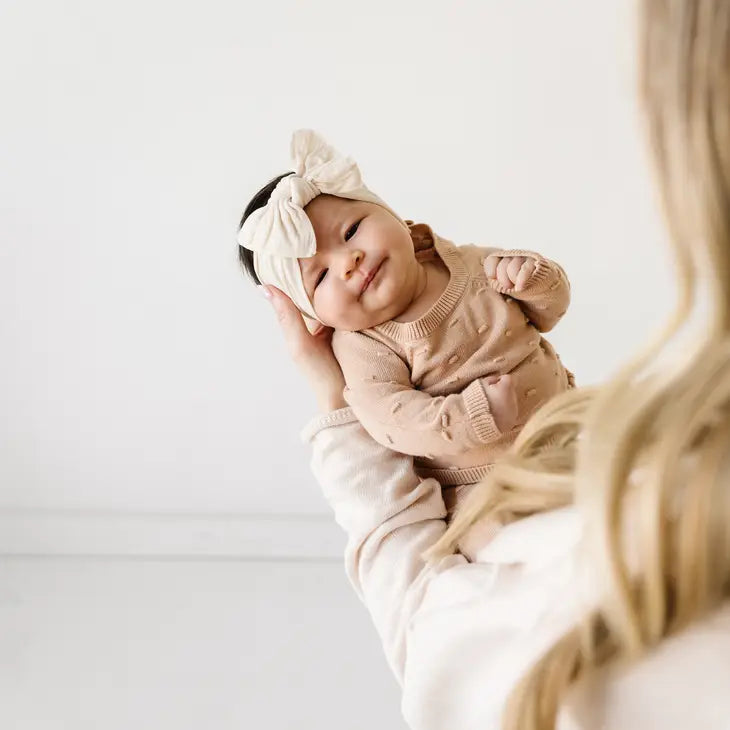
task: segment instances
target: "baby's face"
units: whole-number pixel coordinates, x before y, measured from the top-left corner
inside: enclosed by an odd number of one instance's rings
[[[413,299],[418,279],[418,267],[409,231],[388,211],[380,205],[320,194],[306,206],[305,211],[313,226],[317,243],[317,253],[312,257],[299,261],[305,285],[319,320],[327,326],[352,331],[367,329],[394,318],[404,311]]]

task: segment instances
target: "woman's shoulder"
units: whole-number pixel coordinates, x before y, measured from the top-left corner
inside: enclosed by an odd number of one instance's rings
[[[580,532],[578,517],[571,507],[526,518],[505,526],[489,545],[478,554],[477,562],[455,566],[432,577],[420,608],[412,618],[408,636],[404,691],[404,711],[413,727],[434,730],[456,727],[467,729],[499,726],[502,709],[512,689],[532,663],[575,622],[579,615],[577,601],[573,601],[575,580],[572,564],[576,541]],[[434,702],[439,703],[448,722],[439,723],[423,711]],[[553,599],[556,595],[562,598],[557,610]]]
[[[491,543],[479,552],[476,563],[457,565],[432,577],[419,611],[412,617],[408,640],[404,707],[415,727],[433,730],[449,727],[472,728],[498,726],[504,704],[520,678],[557,640],[576,625],[594,601],[598,584],[580,568],[582,520],[574,506],[532,516],[504,527]],[[730,605],[665,642],[634,665],[609,665],[595,681],[583,681],[572,689],[557,727],[581,729],[600,726],[609,730],[637,730],[655,726],[675,729],[687,727],[726,728],[730,709]],[[442,725],[421,713],[430,701],[438,701],[450,723]],[[706,698],[697,722],[692,723],[692,703],[698,697]],[[431,695],[438,686],[438,699]]]
[[[567,507],[524,518],[504,526],[490,542],[477,553],[475,562],[462,565],[441,573],[433,579],[428,598],[429,611],[458,603],[463,606],[471,602],[475,604],[494,603],[488,614],[494,622],[504,621],[513,625],[516,608],[522,600],[532,613],[539,608],[540,601],[536,597],[547,598],[547,587],[555,587],[559,584],[575,585],[576,558],[582,533],[582,523],[575,507]],[[537,611],[533,623],[539,619]],[[509,600],[515,603],[509,607]]]
[[[579,512],[571,506],[540,513],[513,522],[503,527],[493,540],[481,549],[477,555],[477,562],[520,564],[537,568],[570,554],[579,544],[582,534],[582,522]]]
[[[588,677],[573,688],[568,696],[564,714],[572,723],[570,727],[582,728],[600,727],[609,730],[643,730],[648,727],[659,727],[671,730],[698,728],[705,730],[726,730],[730,724],[730,602],[717,611],[695,622],[676,635],[667,638],[637,661],[610,664]]]

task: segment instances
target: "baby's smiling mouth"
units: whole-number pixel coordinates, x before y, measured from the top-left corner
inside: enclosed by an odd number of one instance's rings
[[[384,260],[383,260],[374,267],[366,277],[359,294],[358,299],[361,297],[368,287],[379,271],[382,265]]]

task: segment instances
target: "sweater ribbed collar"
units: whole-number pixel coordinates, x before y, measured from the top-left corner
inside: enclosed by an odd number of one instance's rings
[[[398,342],[405,342],[419,339],[429,336],[449,316],[464,293],[468,279],[468,270],[456,246],[434,234],[433,238],[436,251],[448,269],[450,274],[449,284],[439,298],[425,314],[412,322],[398,322],[391,320],[383,323],[373,328],[378,333]]]

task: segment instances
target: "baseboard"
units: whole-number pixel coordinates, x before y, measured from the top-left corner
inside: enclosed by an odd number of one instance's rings
[[[186,514],[57,509],[0,509],[0,556],[80,556],[224,558],[251,560],[341,560],[345,541],[344,534],[329,515],[271,514]]]

